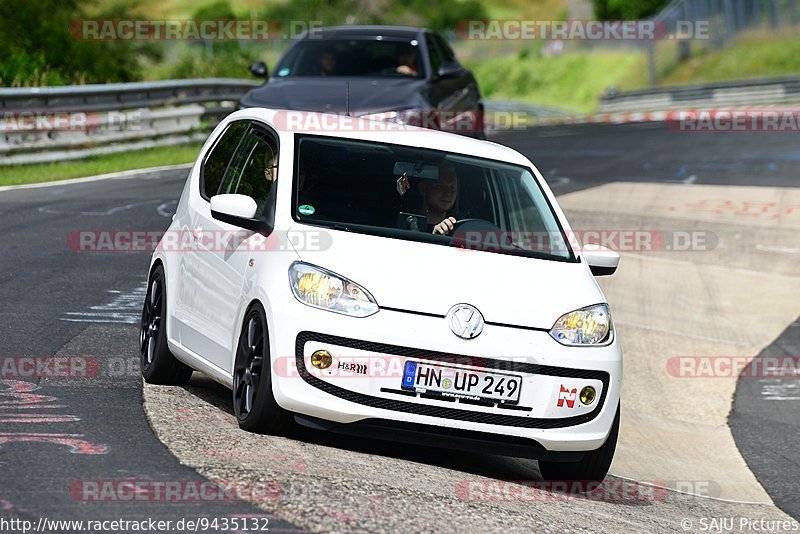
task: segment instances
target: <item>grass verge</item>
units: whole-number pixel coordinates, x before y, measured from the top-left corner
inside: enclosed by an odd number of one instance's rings
[[[116,154],[103,155],[75,161],[67,161],[43,164],[0,166],[0,186],[36,183],[91,176],[113,172],[151,167],[188,163],[195,160],[200,148],[199,144],[160,147]]]
[[[643,53],[624,51],[593,51],[565,54],[560,56],[544,57],[533,51],[528,54],[522,53],[513,54],[498,58],[472,62],[468,65],[475,75],[485,98],[518,100],[548,106],[553,106],[579,113],[591,113],[597,109],[599,96],[609,87],[616,86],[625,89],[635,89],[645,87],[647,83],[646,59]]]
[[[689,60],[675,68],[661,80],[661,85],[671,85],[747,79],[757,77],[785,76],[800,73],[800,39],[795,28],[792,32],[754,32],[741,37],[728,47],[720,51],[700,50]]]

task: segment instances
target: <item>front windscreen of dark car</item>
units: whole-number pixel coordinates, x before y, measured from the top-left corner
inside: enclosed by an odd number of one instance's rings
[[[275,71],[275,76],[279,78],[295,76],[317,77],[334,76],[363,77],[424,78],[424,69],[419,44],[416,40],[404,40],[384,38],[380,40],[371,38],[334,39],[307,39],[299,42],[289,50],[279,63]]]
[[[416,147],[302,134],[297,140],[292,206],[293,218],[299,222],[353,232],[493,252],[572,262],[577,260],[554,211],[537,180],[529,168],[498,161]],[[456,221],[455,228],[441,236],[433,230],[445,219]]]

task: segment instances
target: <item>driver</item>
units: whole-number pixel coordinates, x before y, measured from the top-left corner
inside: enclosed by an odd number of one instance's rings
[[[458,178],[455,165],[449,162],[444,162],[439,165],[439,176],[437,181],[419,181],[418,190],[422,198],[422,211],[427,215],[428,230],[434,234],[446,235],[453,230],[457,219],[449,214],[454,206],[458,195]]]
[[[396,54],[396,58],[398,65],[396,68],[397,73],[408,76],[417,76],[416,55],[415,49],[410,45],[404,45],[398,47]]]
[[[328,47],[324,49],[318,59],[317,72],[319,76],[336,76],[336,66],[337,62],[336,53],[333,48]]]

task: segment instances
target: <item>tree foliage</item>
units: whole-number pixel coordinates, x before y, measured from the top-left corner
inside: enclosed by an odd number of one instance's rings
[[[264,10],[265,17],[283,22],[290,21],[321,21],[324,26],[347,24],[379,24],[424,26],[437,30],[453,30],[458,22],[465,19],[484,19],[488,16],[481,0],[406,0],[402,1],[382,0],[294,0],[290,2],[272,4]]]
[[[668,4],[671,0],[592,0],[596,18],[603,20],[628,20],[645,18],[656,14]]]
[[[74,83],[117,82],[133,81],[141,78],[138,56],[142,53],[154,53],[146,47],[129,42],[83,40],[79,30],[80,20],[86,17],[78,0],[1,0],[0,8],[0,85],[12,86],[29,85],[60,85]],[[128,7],[115,7],[93,18],[123,18],[131,16]]]

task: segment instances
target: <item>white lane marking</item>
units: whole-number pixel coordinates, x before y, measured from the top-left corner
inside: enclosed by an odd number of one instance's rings
[[[178,200],[173,200],[160,204],[157,208],[157,212],[160,216],[165,217],[171,217],[175,213],[175,209],[171,208],[172,205],[177,205]]]
[[[138,324],[141,319],[141,311],[147,290],[147,284],[142,282],[142,285],[128,291],[111,290],[107,292],[116,296],[111,301],[102,305],[91,306],[88,310],[64,312],[59,320],[70,322],[106,323],[127,324]]]
[[[763,384],[762,386],[761,395],[764,400],[776,400],[780,401],[785,400],[800,400],[800,384],[793,383],[784,381],[783,383],[773,384]]]
[[[119,206],[114,207],[104,211],[88,212],[82,212],[82,215],[112,215],[119,212],[128,210],[141,205],[148,204],[155,201],[147,201],[141,202],[131,203]]]
[[[87,177],[28,184],[0,186],[0,191],[8,191],[73,185],[111,179],[128,179],[137,177],[143,174],[147,174],[156,172],[173,170],[190,169],[195,163],[182,164],[154,167],[109,173]]]
[[[625,320],[620,320],[615,318],[613,322],[620,324],[671,335],[675,335],[699,340],[712,342],[741,347],[751,347],[755,344],[751,343],[736,342],[726,339],[704,336],[681,332],[664,328],[660,328]]]
[[[695,175],[691,175],[686,178],[678,180],[674,179],[655,180],[653,183],[681,184],[684,185],[694,185],[698,177]]]
[[[140,206],[162,201],[158,199],[155,200],[151,200],[127,204],[110,208],[104,211],[85,211],[79,212],[79,215],[88,216],[106,216],[111,215]],[[68,210],[60,210],[54,209],[48,206],[43,206],[38,208],[38,212],[59,215],[71,215],[75,213]],[[156,209],[158,209],[170,202],[163,203]]]
[[[644,254],[626,253],[622,256],[629,255],[641,259],[645,258],[649,261],[683,265],[689,265],[698,268],[706,268],[726,271],[749,275],[773,278],[785,278],[793,280],[797,280],[800,276],[778,273],[752,270],[750,269],[705,263],[693,262],[653,256],[647,256]]]
[[[781,246],[776,246],[757,244],[755,248],[760,251],[767,252],[773,252],[785,254],[800,254],[800,248],[787,247]]]
[[[564,176],[560,176],[556,175],[558,169],[551,169],[548,174],[545,178],[545,181],[553,188],[559,186],[566,185],[572,182],[571,178]]]

